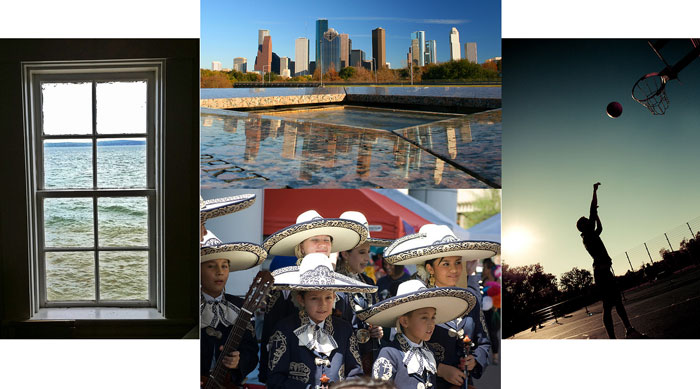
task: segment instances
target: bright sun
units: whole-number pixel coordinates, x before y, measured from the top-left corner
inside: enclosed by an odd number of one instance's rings
[[[502,250],[505,258],[509,258],[512,261],[529,249],[534,240],[533,235],[529,229],[521,226],[514,226],[516,227],[511,227],[506,230],[503,236]]]

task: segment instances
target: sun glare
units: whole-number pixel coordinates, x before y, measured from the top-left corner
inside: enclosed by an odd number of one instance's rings
[[[511,260],[515,260],[530,248],[534,240],[533,235],[529,229],[521,226],[515,226],[507,229],[503,235],[502,250],[504,258],[508,258]]]

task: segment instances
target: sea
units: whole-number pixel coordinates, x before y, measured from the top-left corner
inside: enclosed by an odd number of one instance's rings
[[[94,226],[94,206],[92,198],[44,198],[44,239],[46,248],[93,247],[97,238],[100,247],[139,247],[148,246],[148,207],[146,197],[100,197],[97,201],[97,232]],[[99,300],[148,300],[148,251],[100,251],[96,254],[92,252],[46,252],[46,284],[48,301],[72,301],[95,300],[95,262],[99,259]],[[146,146],[143,140],[121,140],[117,141],[99,141],[97,147],[97,188],[146,188]],[[44,188],[49,189],[93,188],[92,152],[91,144],[78,142],[46,142],[44,149]]]

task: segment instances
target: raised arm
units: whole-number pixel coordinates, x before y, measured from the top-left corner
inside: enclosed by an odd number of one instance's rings
[[[598,215],[597,210],[598,207],[597,202],[597,190],[600,185],[599,181],[598,183],[594,184],[594,188],[590,211],[590,216],[589,220],[596,225],[595,230],[599,236],[602,232],[602,224]]]

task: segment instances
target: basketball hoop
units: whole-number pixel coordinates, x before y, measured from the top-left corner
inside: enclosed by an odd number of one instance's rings
[[[661,75],[655,72],[656,73],[650,73],[640,78],[634,85],[632,91],[632,96],[634,100],[643,105],[654,115],[663,115],[668,107],[669,105],[669,100],[666,94],[665,85],[669,78],[667,75]]]

